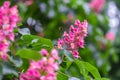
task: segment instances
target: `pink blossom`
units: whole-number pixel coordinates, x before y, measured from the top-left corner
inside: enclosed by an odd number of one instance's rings
[[[35,60],[30,61],[30,66],[26,72],[25,73],[21,73],[20,78],[20,80],[56,80],[57,73],[55,72],[59,69],[59,65],[57,61],[59,59],[58,54],[58,52],[54,49],[50,52],[52,53],[48,53],[47,50],[43,49],[42,49],[40,53],[42,54],[42,55],[42,59],[38,61],[33,61]],[[48,54],[45,56],[43,54],[47,54],[46,53]],[[52,55],[56,54],[55,55],[55,56]]]
[[[3,6],[0,7],[0,58],[2,58],[4,60],[8,59],[7,58],[7,54],[10,43],[10,41],[14,41],[14,32],[13,31],[17,24],[19,19],[18,11],[17,6],[12,6],[10,9],[9,5],[10,7],[10,2],[9,1],[5,1],[3,5]]]
[[[64,48],[70,51],[70,53],[71,51],[73,55],[76,59],[77,58],[79,57],[78,48],[84,48],[84,39],[87,35],[87,21],[86,20],[83,22],[78,21],[80,20],[76,20],[74,24],[75,25],[71,25],[68,32],[65,31],[62,38],[60,39],[58,39],[58,49],[63,49]]]
[[[90,7],[95,11],[93,12],[99,13],[102,9],[105,3],[105,0],[92,0],[90,3]]]
[[[110,32],[108,32],[105,36],[105,38],[112,42],[114,41],[115,37],[114,33]]]
[[[47,56],[48,54],[48,53],[44,48],[43,50],[42,48],[41,53],[43,56]]]

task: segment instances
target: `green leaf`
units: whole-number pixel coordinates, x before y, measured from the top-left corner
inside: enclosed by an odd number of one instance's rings
[[[22,58],[29,59],[32,60],[30,59],[37,60],[41,59],[41,57],[40,53],[29,49],[22,49],[18,51],[17,51],[16,55],[20,56]]]
[[[68,80],[69,76],[59,71],[57,75],[57,80]]]
[[[21,67],[20,67],[22,70],[22,72],[26,72],[29,67],[30,63],[29,65],[29,60],[25,59],[22,59],[23,63]]]
[[[51,40],[43,38],[38,36],[32,35],[24,35],[20,38],[22,39],[18,41],[18,44],[22,46],[27,45],[31,45],[34,50],[41,50],[39,49],[44,48],[48,50],[49,52],[53,47],[53,45]]]
[[[96,80],[111,80],[107,78],[95,78],[97,79],[93,79]]]
[[[101,78],[101,77],[97,69],[93,66],[87,62],[76,60],[75,61],[75,62],[78,66],[80,70],[81,74],[84,74],[82,75],[87,76],[88,75],[88,71],[89,72],[93,75],[95,79],[97,78]]]
[[[80,74],[78,66],[77,67],[76,63],[73,62],[68,68],[69,69],[65,70],[65,74],[66,73],[72,76],[72,77],[76,77],[79,78],[84,77]]]
[[[84,64],[82,64],[84,63],[78,60],[75,61],[75,62],[77,65],[80,71],[80,73],[84,75],[85,76],[89,75],[88,74],[88,71],[86,69]]]

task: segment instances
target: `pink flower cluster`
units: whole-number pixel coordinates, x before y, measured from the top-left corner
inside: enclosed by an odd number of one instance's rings
[[[105,0],[92,0],[90,4],[90,7],[97,13],[99,13],[104,5],[105,4]]]
[[[3,5],[3,6],[0,7],[0,58],[4,60],[7,60],[7,54],[10,43],[10,41],[14,41],[14,35],[13,31],[16,26],[18,22],[19,17],[18,14],[17,6],[14,6],[10,8],[9,9],[10,3],[9,1],[5,1]]]
[[[70,53],[71,51],[73,55],[76,59],[77,58],[79,57],[78,48],[84,48],[84,39],[87,35],[87,25],[88,25],[86,20],[83,22],[78,21],[80,20],[76,20],[74,26],[72,25],[70,26],[69,31],[67,34],[66,30],[63,35],[63,38],[58,40],[58,49],[63,49],[64,48],[70,51]]]
[[[58,52],[54,49],[50,52],[52,53],[48,53],[47,50],[43,49],[41,50],[42,58],[42,59],[38,61],[32,61],[30,62],[30,66],[27,71],[26,73],[21,73],[20,78],[20,80],[56,80],[57,73],[55,72],[59,69],[59,65],[57,61],[59,59],[58,54]]]

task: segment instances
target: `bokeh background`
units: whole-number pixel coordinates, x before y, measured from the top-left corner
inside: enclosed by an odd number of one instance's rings
[[[77,19],[79,19],[82,23],[83,19],[88,21],[88,35],[85,40],[85,48],[83,49],[79,49],[79,54],[82,60],[88,62],[98,68],[99,71],[102,77],[107,77],[111,79],[112,80],[119,80],[120,78],[120,30],[120,0],[96,0],[98,1],[98,5],[91,7],[92,1],[95,1],[93,0],[10,0],[12,5],[18,5],[19,13],[21,17],[22,23],[23,24],[20,28],[21,34],[32,34],[47,38],[52,40],[55,46],[57,45],[57,41],[62,35],[64,31],[64,30],[68,30],[69,26]],[[77,69],[74,69],[74,63],[68,70],[68,74],[71,75],[75,75],[73,76],[79,77],[78,72],[77,74]],[[98,6],[99,6],[101,1],[104,1],[101,6],[101,8],[97,10]],[[4,1],[5,0],[0,0],[0,5],[2,5]]]

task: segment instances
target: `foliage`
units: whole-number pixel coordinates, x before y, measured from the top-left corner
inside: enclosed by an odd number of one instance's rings
[[[90,0],[33,0],[32,4],[28,5],[27,1],[19,0],[10,0],[11,4],[11,6],[16,5],[18,6],[19,14],[21,16],[21,20],[17,25],[18,28],[14,28],[15,40],[10,42],[10,44],[9,49],[7,53],[8,55],[8,61],[0,60],[0,80],[12,80],[14,79],[19,80],[20,78],[21,73],[23,73],[27,72],[31,64],[29,63],[32,61],[36,61],[36,62],[42,59],[43,58],[41,53],[39,52],[43,49],[46,49],[49,53],[51,52],[53,48],[57,50],[59,54],[59,69],[57,72],[57,80],[107,80],[111,79],[115,80],[119,80],[120,76],[119,74],[120,72],[119,64],[120,42],[119,31],[115,34],[117,34],[115,40],[112,41],[107,38],[106,37],[107,32],[108,34],[110,28],[109,19],[106,15],[106,11],[108,6],[109,0],[106,0],[106,3],[103,9],[103,10],[98,13],[94,12],[94,11],[90,6]],[[88,31],[87,36],[85,39],[84,48],[78,48],[79,56],[81,56],[77,59],[76,59],[71,55],[69,51],[65,49],[61,50],[59,50],[58,51],[57,44],[58,39],[62,36],[63,32],[68,30],[70,25],[76,20],[77,19],[78,19],[82,22],[83,20],[87,20],[88,24]],[[4,0],[0,0],[0,4],[2,7]],[[118,5],[119,0],[115,1],[119,9],[119,3]],[[120,28],[117,29],[120,30]]]

